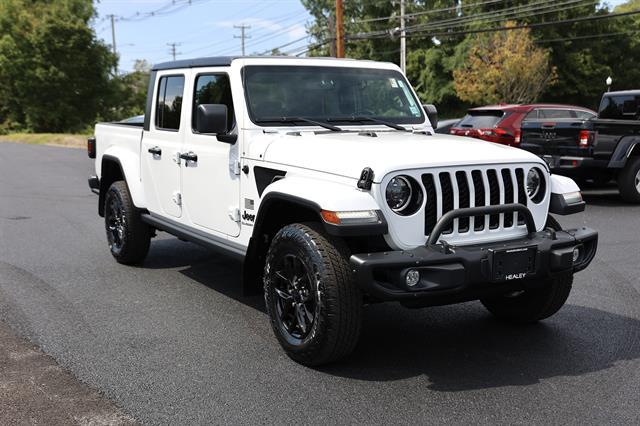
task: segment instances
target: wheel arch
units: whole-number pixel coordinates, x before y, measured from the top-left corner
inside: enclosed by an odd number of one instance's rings
[[[107,191],[112,184],[116,181],[121,180],[125,181],[133,202],[137,208],[143,208],[145,205],[142,184],[139,178],[138,167],[139,160],[131,155],[127,156],[116,155],[116,152],[102,155],[100,166],[100,183],[98,212],[100,216],[104,216],[104,198]]]
[[[640,156],[640,136],[634,135],[629,135],[620,139],[613,153],[608,166],[610,168],[623,168],[626,164],[629,158],[633,157]]]

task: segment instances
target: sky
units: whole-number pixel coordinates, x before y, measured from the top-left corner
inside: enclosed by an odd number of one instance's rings
[[[173,60],[169,43],[176,43],[176,59],[210,56],[241,55],[241,40],[237,38],[241,31],[233,26],[247,25],[246,54],[260,54],[279,46],[284,53],[295,54],[305,50],[308,43],[305,27],[312,19],[299,0],[98,0],[97,5],[98,16],[94,24],[98,37],[111,46],[112,42],[111,24],[108,15],[116,15],[115,27],[116,47],[120,57],[119,72],[131,72],[136,59],[145,59],[151,64]],[[607,4],[612,7],[624,2],[624,0],[605,0]]]
[[[115,32],[117,51],[120,57],[119,72],[131,72],[136,59],[145,59],[151,64],[173,60],[169,43],[178,43],[176,59],[210,56],[241,55],[241,40],[233,36],[240,36],[240,30],[233,25],[247,25],[246,54],[261,53],[283,45],[282,51],[293,54],[306,49],[306,24],[312,19],[299,0],[101,0],[96,4],[98,16],[94,24],[98,37],[111,46],[112,40],[110,14],[116,15]],[[150,16],[152,11],[158,11]]]

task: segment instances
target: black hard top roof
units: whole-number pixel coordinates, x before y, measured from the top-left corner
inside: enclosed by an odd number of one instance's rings
[[[300,59],[295,57],[279,56],[221,56],[219,57],[207,57],[165,62],[154,65],[152,69],[154,71],[187,68],[191,68],[215,66],[230,66],[232,61],[238,59],[251,58],[274,59]],[[325,57],[314,57],[312,58],[303,58],[306,59],[315,59],[334,60],[337,58]]]

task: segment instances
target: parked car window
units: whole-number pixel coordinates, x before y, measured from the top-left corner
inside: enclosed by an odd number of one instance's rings
[[[633,95],[618,95],[616,96],[605,96],[602,100],[599,110],[600,110],[599,118],[612,119],[628,119],[639,115],[640,111],[640,95],[635,96]]]
[[[524,117],[524,120],[536,120],[538,117],[538,111],[539,110],[535,109],[531,111]]]
[[[504,111],[492,110],[487,110],[483,111],[471,111],[454,127],[463,128],[493,128],[500,122],[505,115]]]
[[[572,110],[566,109],[538,109],[538,118],[543,119],[558,119],[571,118],[575,118],[575,114],[572,114]]]
[[[158,129],[167,130],[178,130],[180,126],[180,120],[185,78],[182,76],[168,76],[160,78],[156,107],[155,125]]]
[[[581,119],[589,119],[594,117],[595,115],[594,113],[587,111],[578,110],[574,110],[575,114],[576,114],[576,118]]]
[[[230,81],[227,74],[205,74],[197,77],[195,86],[192,119],[192,128],[195,129],[196,121],[196,115],[197,107],[202,104],[223,104],[227,106],[228,116],[227,129],[232,130],[235,124],[234,111],[231,88]]]

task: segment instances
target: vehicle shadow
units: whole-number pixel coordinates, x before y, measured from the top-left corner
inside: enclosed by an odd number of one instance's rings
[[[449,392],[507,386],[519,386],[537,383],[547,378],[559,376],[576,376],[609,368],[617,362],[640,358],[640,320],[589,307],[567,304],[553,317],[537,324],[522,326],[509,325],[496,320],[476,301],[458,305],[411,310],[394,303],[371,305],[364,308],[362,333],[358,346],[352,355],[336,363],[315,369],[320,373],[334,376],[374,382],[395,381],[420,376],[428,377],[431,390]],[[153,268],[180,268],[181,274],[231,299],[264,313],[264,301],[261,295],[243,297],[241,286],[241,265],[232,259],[215,254],[198,246],[172,239],[154,241],[149,257],[143,266]]]
[[[372,306],[367,309],[360,343],[352,356],[340,363],[319,369],[327,374],[367,381],[394,381],[422,375],[429,377],[431,390],[451,392],[506,386],[519,386],[533,384],[547,378],[558,376],[576,376],[609,368],[620,361],[640,358],[640,320],[630,318],[597,309],[567,304],[552,318],[537,324],[518,326],[505,324],[492,318],[479,303],[475,303],[411,311],[392,304]]]
[[[142,267],[153,269],[164,269],[183,268],[178,271],[185,276],[232,299],[265,313],[264,300],[261,294],[244,297],[242,289],[242,263],[233,257],[221,255],[191,243],[181,241],[175,238],[153,240],[149,254]]]

